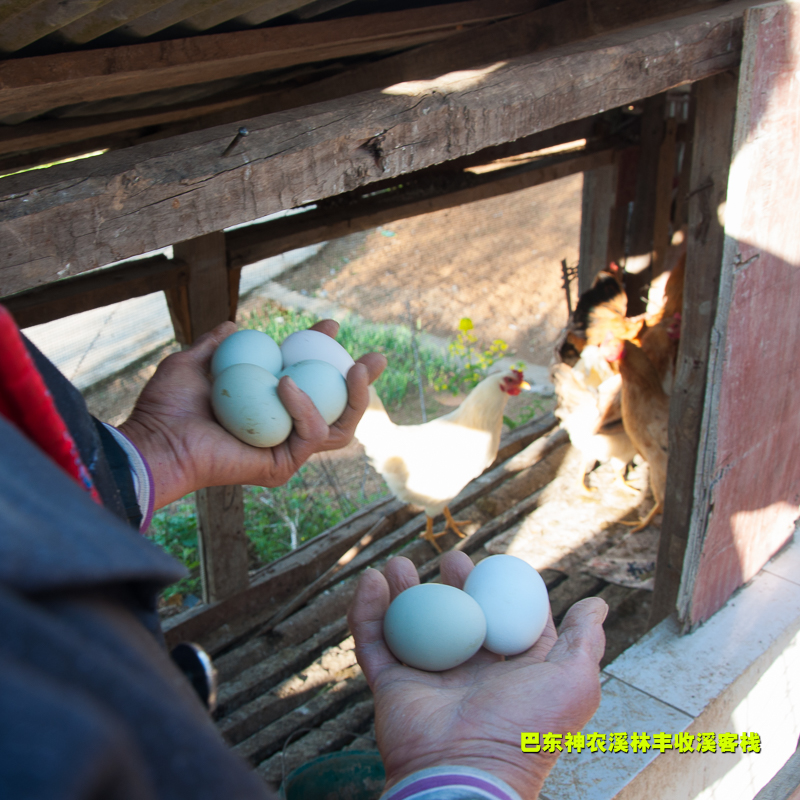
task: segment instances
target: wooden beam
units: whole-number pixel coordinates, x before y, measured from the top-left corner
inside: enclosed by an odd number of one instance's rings
[[[196,492],[199,556],[201,567],[202,598],[204,603],[212,603],[226,598],[246,589],[249,585],[247,537],[245,533],[242,486],[237,485],[207,487]]]
[[[0,300],[13,315],[20,329],[45,323],[74,314],[160,291],[178,291],[188,283],[188,269],[182,262],[171,260],[163,256],[156,256],[49,284],[20,294],[2,298]]]
[[[198,537],[204,603],[211,603],[222,600],[243,590],[249,585],[248,564],[248,542],[244,528],[243,491],[241,485],[202,488],[195,493],[198,525]],[[224,233],[216,232],[191,240],[177,243],[174,248],[175,258],[185,263],[188,269],[188,279],[179,291],[167,292],[167,299],[175,330],[176,339],[186,346],[230,316],[228,275]]]
[[[442,42],[416,48],[411,52],[397,54],[367,65],[361,65],[301,88],[277,94],[268,100],[268,107],[253,107],[253,115],[318,102],[404,81],[414,81],[502,61],[573,42],[664,15],[717,4],[702,4],[694,0],[660,0],[644,3],[631,0],[609,3],[604,0],[563,0],[552,5],[532,9],[528,13],[475,30],[467,30]]]
[[[351,69],[340,75],[320,79],[302,87],[286,89],[279,86],[233,96],[127,114],[110,114],[82,120],[66,119],[38,121],[16,126],[0,135],[0,153],[18,153],[20,149],[49,148],[42,156],[18,160],[24,166],[49,163],[63,156],[48,151],[72,142],[76,153],[109,147],[115,148],[166,137],[345,96],[349,94],[481,65],[572,41],[661,14],[698,6],[697,0],[662,0],[658,3],[614,5],[613,9],[603,4],[589,11],[584,0],[558,3],[557,8],[531,11],[529,5],[521,10],[529,12],[510,21],[480,26],[480,31],[467,30],[450,36],[445,40]],[[514,6],[496,8],[497,19],[510,15]],[[458,15],[460,4],[442,6]],[[569,25],[560,24],[562,17],[571,20]],[[3,163],[0,169],[10,172]]]
[[[630,317],[644,312],[649,284],[652,278],[652,264],[658,169],[662,143],[664,138],[666,95],[662,93],[645,99],[641,118],[639,154],[637,164],[637,182],[629,224],[625,264],[626,272],[625,284],[627,297],[627,312]]]
[[[334,199],[332,207],[324,206],[317,210],[227,233],[225,237],[228,266],[229,319],[235,320],[239,296],[239,277],[243,266],[278,253],[330,239],[342,231],[353,232],[434,208],[442,208],[489,196],[488,192],[500,193],[558,178],[611,158],[614,152],[598,143],[586,152],[577,151],[539,159],[511,170],[503,169],[478,177],[463,172],[464,167],[484,163],[491,156],[511,157],[536,145],[581,133],[586,126],[570,124],[559,129],[561,136],[554,136],[551,132],[487,151],[483,158],[469,157],[451,163],[453,168],[445,172],[436,167],[390,183],[398,191],[365,200],[361,191]],[[180,330],[189,325],[189,269],[181,262],[157,256],[126,263],[60,281],[0,299],[14,315],[20,327],[27,327],[158,291],[168,292],[174,323]],[[179,334],[183,343],[191,339],[191,332]],[[396,188],[400,180],[404,188]]]
[[[666,254],[670,241],[670,231],[674,181],[676,170],[676,160],[677,144],[676,140],[677,124],[675,117],[670,117],[665,120],[663,136],[659,150],[654,190],[655,200],[653,227],[652,279],[664,272]]]
[[[699,442],[701,434],[711,333],[715,318],[724,240],[724,232],[715,211],[725,198],[731,157],[737,83],[730,74],[724,73],[700,82],[693,87],[695,114],[689,208],[687,256],[680,342],[673,389],[670,400],[669,451],[665,506],[659,541],[652,610],[649,623],[651,627],[675,611],[693,508]]]
[[[580,252],[578,270],[578,295],[590,288],[597,273],[608,267],[609,234],[614,196],[617,183],[617,170],[616,161],[607,165],[584,172],[582,199],[580,242]]]
[[[529,10],[531,0],[470,0],[465,2],[404,11],[379,13],[358,17],[204,36],[9,60],[0,63],[0,117],[22,112],[43,111],[62,106],[234,77],[301,64],[413,46],[443,38],[464,27],[479,25]]]
[[[712,176],[713,189],[698,193],[698,202],[705,206],[708,237],[716,236],[720,222],[724,217],[724,245],[716,316],[712,333],[694,489],[694,501],[678,603],[679,616],[687,630],[713,615],[739,587],[751,580],[778,550],[792,539],[800,512],[800,427],[800,375],[796,355],[800,345],[800,279],[797,222],[800,217],[800,152],[795,144],[800,136],[800,82],[800,15],[795,4],[778,2],[753,7],[746,12],[744,48],[739,79],[731,164],[725,193]]]
[[[517,191],[590,169],[597,169],[613,161],[614,149],[608,148],[544,157],[524,166],[508,168],[480,175],[460,172],[448,176],[449,180],[420,186],[413,181],[393,191],[363,198],[359,196],[331,208],[325,207],[234,231],[228,234],[230,264],[234,269],[291,250],[369,229],[390,222],[461,205]]]
[[[54,280],[61,273],[75,274],[154,249],[324,198],[542,131],[728,69],[738,63],[743,5],[738,3],[675,20],[634,28],[490,67],[484,74],[447,76],[441,81],[396,88],[396,93],[368,92],[337,101],[248,121],[249,136],[223,158],[238,128],[225,127],[194,133],[40,171],[5,178],[0,181],[0,215],[6,220],[0,232],[0,292],[7,294]]]

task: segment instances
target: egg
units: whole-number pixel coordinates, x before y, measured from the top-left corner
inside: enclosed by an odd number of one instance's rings
[[[400,593],[390,605],[383,622],[383,633],[390,650],[399,660],[412,667],[433,672],[451,669],[465,662],[481,648],[486,632],[486,621],[479,605],[465,592],[447,585],[430,583],[413,586]]]
[[[355,363],[349,353],[337,342],[325,334],[311,330],[302,330],[289,335],[280,346],[284,369],[300,361],[313,360],[319,360],[324,361],[336,367],[345,379],[349,370]]]
[[[212,405],[215,415],[223,427],[243,442],[258,447],[270,447],[281,443],[289,436],[292,426],[292,419],[277,395],[278,378],[263,368],[249,363],[240,363],[229,366],[218,375],[212,387]]]
[[[325,421],[329,425],[336,421],[341,415],[347,406],[348,397],[346,381],[338,369],[326,361],[310,359],[298,362],[287,367],[279,374],[279,378],[285,375],[291,377],[298,387],[308,395]]]
[[[220,344],[214,353],[211,363],[211,369],[212,377],[216,378],[219,374],[232,365],[240,363],[247,363],[256,365],[275,375],[282,369],[283,363],[280,349],[276,342],[268,335],[258,330],[246,329],[233,333]]]
[[[470,573],[464,585],[464,591],[476,601],[484,613],[487,629],[484,647],[492,652],[503,655],[515,655],[528,650],[540,637],[548,621],[549,601],[546,585],[537,571],[526,562],[514,556],[506,555],[494,555],[480,561]]]

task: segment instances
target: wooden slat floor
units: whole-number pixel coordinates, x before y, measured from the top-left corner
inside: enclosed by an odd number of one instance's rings
[[[326,589],[266,633],[240,637],[214,657],[220,680],[219,705],[214,717],[221,733],[239,755],[246,759],[269,784],[277,787],[283,775],[318,755],[344,749],[375,749],[371,695],[357,662],[345,618],[361,569]],[[484,545],[516,525],[542,502],[543,492],[558,474],[571,448],[563,432],[556,428],[530,443],[527,448],[506,461],[525,459],[525,453],[540,454],[524,470],[507,469],[508,478],[456,516],[471,519],[469,538],[460,541],[452,534],[439,540],[444,548],[455,547],[468,553],[475,563],[490,554]],[[541,571],[549,590],[553,613],[557,625],[572,604],[587,596],[601,596],[611,607],[606,623],[607,645],[604,665],[645,632],[652,592],[618,586],[582,571],[579,564],[566,570],[546,569]],[[440,557],[427,542],[414,536],[408,543],[371,563],[379,569],[390,555],[405,555],[417,565],[423,581],[437,580]]]

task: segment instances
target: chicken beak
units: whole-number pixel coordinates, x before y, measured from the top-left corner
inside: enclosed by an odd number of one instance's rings
[[[519,387],[521,391],[531,391],[531,386],[527,381],[523,380],[520,384]]]

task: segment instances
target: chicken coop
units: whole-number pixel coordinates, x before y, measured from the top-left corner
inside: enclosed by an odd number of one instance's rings
[[[94,356],[68,362],[89,396],[111,353],[107,309],[137,298],[141,315],[115,334],[123,349],[160,358],[227,320],[272,326],[276,338],[309,318],[350,315],[352,329],[391,329],[379,346],[406,363],[410,377],[389,412],[399,422],[417,422],[448,411],[446,344],[474,324],[480,354],[505,339],[489,360],[535,364],[529,382],[546,385],[554,345],[577,299],[612,262],[624,266],[629,316],[645,310],[649,287],[674,264],[674,244],[683,236],[685,268],[680,337],[669,407],[669,455],[662,522],[650,529],[649,569],[622,586],[587,562],[608,562],[627,534],[619,522],[643,503],[612,487],[609,473],[596,475],[605,503],[572,496],[577,463],[547,395],[511,404],[496,460],[449,503],[452,513],[470,518],[467,537],[439,540],[478,559],[497,552],[519,553],[542,571],[556,622],[579,599],[598,594],[609,603],[607,662],[668,617],[687,634],[708,620],[790,540],[800,511],[800,375],[793,354],[800,341],[800,181],[799,128],[800,11],[795,3],[596,0],[390,0],[239,0],[63,3],[23,0],[0,8],[0,299],[27,333],[76,315],[96,314],[99,327],[75,324]],[[361,502],[345,501],[334,453],[315,467],[337,506],[336,518],[314,517],[314,537],[292,536],[291,547],[253,567],[249,504],[270,503],[238,486],[211,487],[195,493],[202,600],[162,619],[168,643],[198,642],[213,656],[221,680],[215,718],[222,736],[274,786],[288,771],[324,752],[375,749],[371,695],[355,659],[345,615],[361,570],[401,553],[415,562],[423,580],[437,580],[440,554],[422,538],[426,515],[386,492],[352,452],[348,467]],[[103,384],[107,393],[130,396],[137,381],[115,375]],[[440,369],[438,390],[424,393],[421,371]],[[577,781],[553,797],[586,797]],[[150,366],[134,358],[133,373],[146,379]],[[165,307],[162,323],[147,315],[152,303]],[[575,521],[575,536],[562,535],[566,516]],[[629,564],[638,557],[625,549],[617,560]]]

